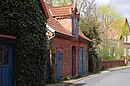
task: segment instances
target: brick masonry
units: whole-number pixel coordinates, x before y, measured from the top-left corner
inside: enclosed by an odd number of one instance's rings
[[[76,57],[75,55],[76,59],[74,67],[76,69],[74,70],[77,75],[79,71],[78,64],[79,66],[79,54],[78,52],[79,48],[84,47],[86,50],[87,55],[86,56],[86,64],[87,62],[86,66],[86,70],[88,73],[88,48],[87,43],[77,39],[71,38],[65,39],[65,37],[61,37],[61,36],[59,37],[54,37],[56,38],[52,39],[52,43],[53,49],[56,51],[54,52],[62,51],[63,55],[62,60],[62,76],[64,77],[68,77],[66,76],[72,77],[72,46],[75,46],[76,48]],[[55,64],[54,71],[54,75],[56,78],[56,66]]]
[[[102,61],[102,68],[104,69],[113,67],[124,66],[125,65],[125,61],[123,60],[105,60],[107,61]]]

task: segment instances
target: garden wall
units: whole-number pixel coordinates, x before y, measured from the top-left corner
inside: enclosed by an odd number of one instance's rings
[[[125,61],[123,60],[105,60],[101,62],[102,66],[102,69],[111,68],[111,67],[124,66],[125,65]]]

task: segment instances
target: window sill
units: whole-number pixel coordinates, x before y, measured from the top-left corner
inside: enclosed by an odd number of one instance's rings
[[[130,44],[130,42],[122,42],[125,44]]]

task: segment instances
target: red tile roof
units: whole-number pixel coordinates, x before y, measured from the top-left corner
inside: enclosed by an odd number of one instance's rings
[[[91,42],[91,41],[93,41],[88,38],[79,30],[79,37],[80,37]]]
[[[67,6],[57,7],[51,8],[50,11],[53,17],[54,16],[62,16],[71,15],[74,8],[75,8],[74,5],[70,5],[72,6]]]
[[[52,27],[52,28],[56,30],[56,32],[64,34],[70,36],[72,36],[72,34],[65,29],[60,23],[53,18],[49,18],[47,21],[48,25]]]
[[[68,6],[66,6],[54,7],[47,3],[45,3],[45,5],[47,10],[48,16],[49,14],[49,19],[47,19],[47,21],[48,25],[52,27],[56,32],[66,35],[71,36],[73,36],[71,32],[69,32],[65,27],[64,29],[64,25],[63,27],[55,18],[52,18],[56,16],[61,16],[72,15],[73,9],[76,7],[74,5]],[[79,30],[79,37],[80,37],[86,40],[90,41],[92,41],[88,38]]]

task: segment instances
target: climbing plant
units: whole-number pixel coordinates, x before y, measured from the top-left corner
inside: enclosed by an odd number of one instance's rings
[[[16,82],[16,86],[44,86],[45,84],[45,71],[46,67],[45,67],[48,49],[47,46],[46,30],[45,31],[46,26],[45,24],[46,20],[44,12],[41,5],[40,0],[0,0],[0,30],[1,32],[5,32],[16,36],[16,41],[15,60],[15,68]]]

